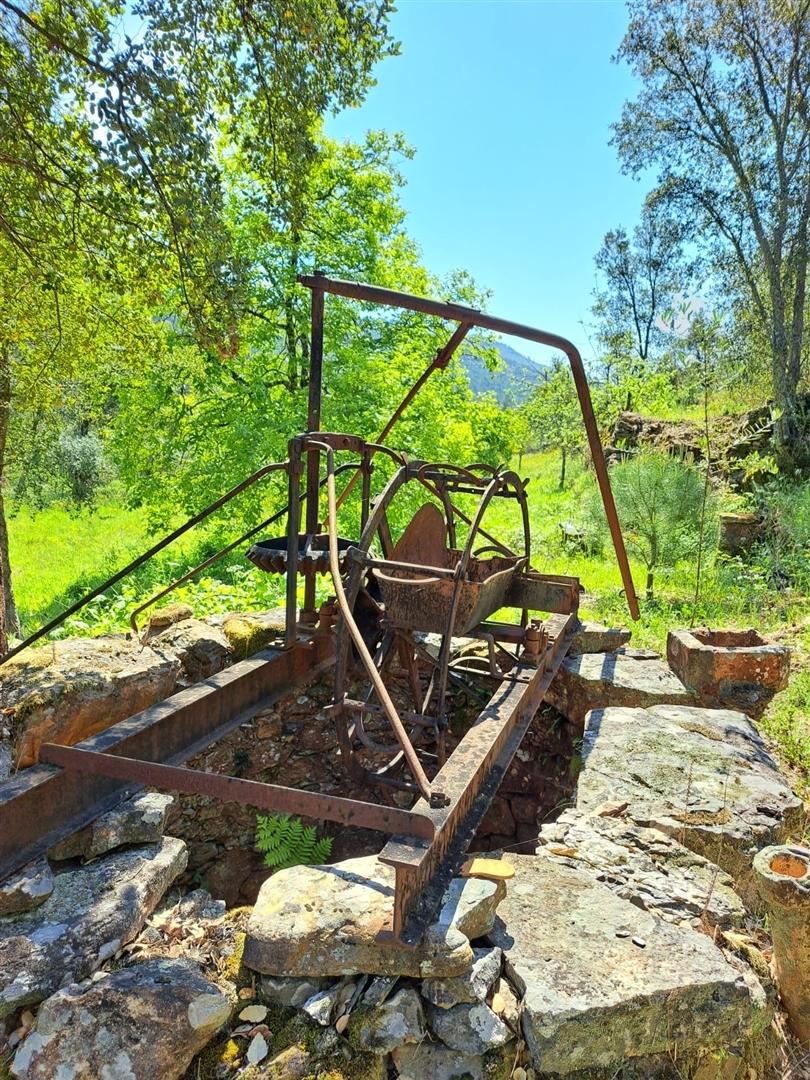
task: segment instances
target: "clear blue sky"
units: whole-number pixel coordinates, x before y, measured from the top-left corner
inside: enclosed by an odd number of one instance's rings
[[[403,55],[379,63],[376,84],[360,109],[346,111],[328,122],[327,131],[337,137],[360,137],[367,129],[401,130],[416,150],[416,158],[402,167],[408,183],[401,196],[409,216],[409,231],[421,247],[427,267],[439,275],[459,267],[470,271],[479,285],[493,290],[490,312],[532,324],[572,338],[588,358],[591,352],[582,322],[588,323],[594,279],[594,256],[606,231],[615,226],[636,224],[646,188],[620,173],[614,149],[608,145],[610,123],[618,118],[623,103],[637,89],[626,67],[610,63],[626,26],[626,10],[621,0],[482,0],[401,0],[391,25]],[[539,360],[543,350],[513,339],[510,344]]]

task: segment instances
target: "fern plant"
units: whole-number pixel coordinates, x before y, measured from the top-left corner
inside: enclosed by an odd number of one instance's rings
[[[318,837],[315,826],[305,826],[300,818],[284,814],[266,816],[257,814],[256,831],[256,847],[264,856],[265,865],[275,871],[305,864],[319,864],[324,862],[330,857],[333,840],[329,837]]]

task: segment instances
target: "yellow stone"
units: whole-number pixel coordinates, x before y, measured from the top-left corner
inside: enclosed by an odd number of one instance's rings
[[[472,858],[464,863],[461,870],[461,876],[467,878],[472,877],[495,881],[506,881],[513,877],[515,872],[514,867],[508,863],[496,859]]]

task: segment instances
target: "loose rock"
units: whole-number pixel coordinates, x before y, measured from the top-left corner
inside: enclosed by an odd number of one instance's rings
[[[31,910],[41,905],[53,892],[54,880],[50,866],[46,859],[42,858],[29,864],[0,883],[0,916],[12,915]]]
[[[40,1008],[35,1031],[19,1047],[12,1063],[12,1075],[20,1080],[53,1080],[64,1077],[99,1077],[108,1080],[174,1080],[182,1075],[193,1057],[230,1017],[231,1004],[221,990],[202,976],[194,964],[181,960],[155,959],[113,972],[84,990],[72,986],[54,993]]]
[[[482,1055],[511,1041],[514,1035],[507,1025],[483,1002],[472,1004],[460,1004],[448,1009],[429,1007],[428,1017],[431,1030],[450,1048],[460,1052]]]
[[[54,846],[49,852],[49,857],[55,860],[61,860],[78,857],[91,858],[128,844],[156,843],[163,835],[169,811],[174,801],[173,796],[158,792],[141,792],[99,817],[88,826]]]
[[[431,1003],[442,1008],[449,1008],[462,1003],[472,1003],[485,1000],[490,989],[500,976],[502,954],[500,949],[477,949],[473,949],[474,959],[472,967],[467,973],[452,979],[429,979],[423,981],[421,991],[424,998]]]
[[[188,618],[174,624],[150,639],[150,646],[157,652],[176,657],[182,667],[183,681],[188,685],[210,677],[229,665],[233,650],[227,637],[221,630],[199,620]]]
[[[54,891],[36,911],[0,920],[0,1019],[24,1005],[41,1001],[67,982],[85,978],[136,936],[170,884],[185,868],[185,845],[178,839],[164,838],[159,845],[114,854],[83,867],[60,874],[54,880]]]
[[[484,1080],[484,1064],[482,1056],[463,1053],[453,1050],[441,1043],[426,1040],[417,1045],[404,1046],[394,1051],[392,1056],[398,1072],[399,1080]]]
[[[280,976],[262,976],[260,980],[260,993],[265,1001],[285,1007],[300,1007],[311,998],[330,983],[330,979],[313,977],[309,978],[295,978]]]
[[[356,1044],[377,1054],[386,1054],[403,1045],[421,1042],[425,1037],[424,1013],[419,995],[413,988],[408,987],[400,990],[383,1004],[372,1010],[363,1009],[358,1019],[351,1024],[351,1037]]]

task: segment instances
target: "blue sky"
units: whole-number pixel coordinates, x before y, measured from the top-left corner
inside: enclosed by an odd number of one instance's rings
[[[376,84],[359,110],[347,110],[328,122],[327,131],[337,137],[360,137],[367,129],[401,130],[416,150],[415,160],[403,164],[407,185],[402,194],[412,236],[419,242],[428,268],[439,275],[461,266],[471,272],[479,285],[493,290],[489,311],[570,337],[588,358],[591,354],[586,329],[594,284],[594,256],[606,231],[618,225],[635,225],[646,188],[620,173],[614,149],[609,146],[610,125],[637,87],[626,67],[610,63],[627,23],[621,0],[401,0],[391,25],[403,55],[380,62]],[[543,358],[543,349],[516,340],[509,343],[538,360]]]

